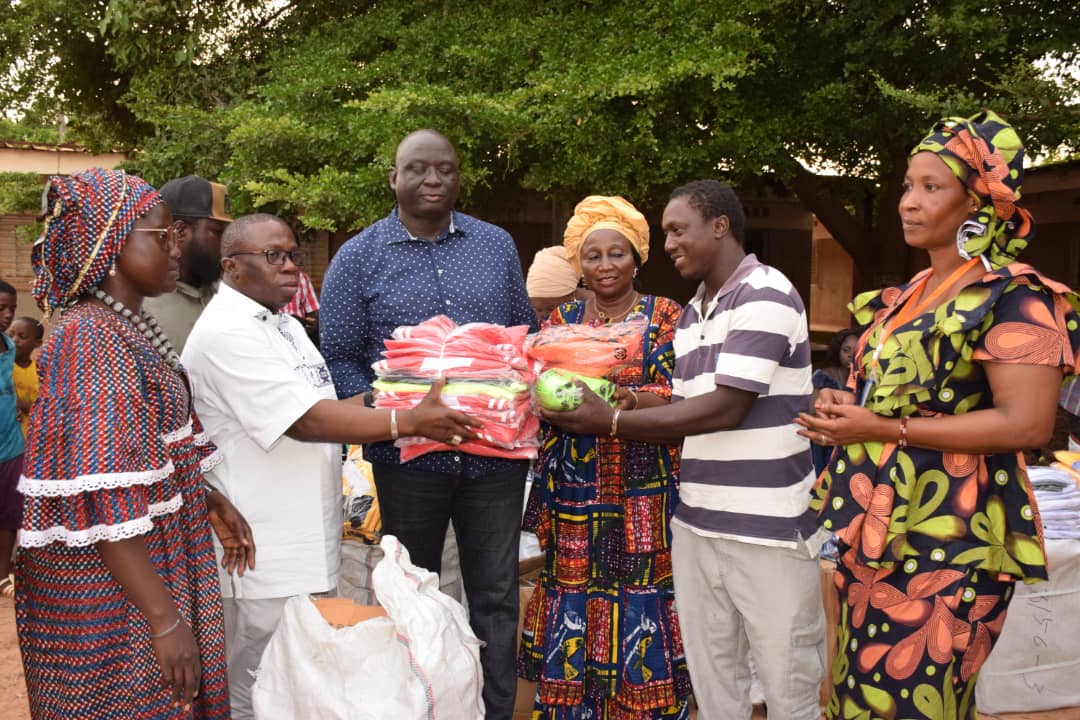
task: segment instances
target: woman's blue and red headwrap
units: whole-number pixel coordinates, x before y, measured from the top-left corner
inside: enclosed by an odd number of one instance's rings
[[[61,309],[86,294],[102,280],[119,255],[135,221],[164,200],[151,186],[141,179],[122,171],[94,168],[71,175],[51,177],[43,197],[44,232],[33,248],[32,261],[35,277],[32,293],[37,303],[48,318],[55,309]]]

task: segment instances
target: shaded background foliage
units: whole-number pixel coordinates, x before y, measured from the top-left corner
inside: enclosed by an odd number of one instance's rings
[[[9,70],[0,83],[4,107],[22,112],[23,124],[47,129],[61,112],[71,118],[68,138],[95,147],[117,145],[136,150],[131,165],[154,183],[192,171],[229,182],[238,211],[257,208],[297,215],[302,227],[332,230],[357,228],[383,215],[392,201],[386,178],[399,137],[417,127],[436,126],[454,140],[463,163],[463,202],[497,203],[528,187],[569,203],[587,193],[619,193],[644,206],[659,206],[672,186],[698,176],[724,177],[745,189],[794,194],[821,219],[864,271],[864,283],[875,284],[907,276],[910,261],[894,214],[907,153],[937,117],[992,107],[1014,122],[1035,152],[1052,153],[1076,141],[1080,127],[1076,69],[1080,36],[1076,0],[810,1],[738,0],[718,3],[615,1],[370,2],[225,0],[9,0],[2,9],[0,60]]]

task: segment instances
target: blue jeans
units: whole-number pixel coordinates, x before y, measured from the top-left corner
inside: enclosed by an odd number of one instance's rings
[[[518,607],[518,554],[524,487],[529,464],[522,462],[520,466],[476,478],[412,469],[399,465],[375,463],[373,469],[384,533],[395,535],[406,547],[414,564],[437,573],[441,572],[441,558],[448,522],[453,522],[459,550],[461,569],[472,629],[485,646],[480,650],[484,681],[483,697],[488,720],[511,720],[515,698]]]

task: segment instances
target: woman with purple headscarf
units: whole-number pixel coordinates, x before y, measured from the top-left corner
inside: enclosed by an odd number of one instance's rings
[[[31,421],[20,491],[26,498],[17,564],[16,620],[33,718],[229,718],[222,610],[202,472],[213,465],[217,455],[192,414],[187,383],[177,355],[155,321],[141,310],[142,300],[175,289],[180,257],[171,230],[171,214],[158,193],[143,181],[124,172],[93,169],[67,177],[52,177],[45,198],[45,231],[33,249],[34,297],[47,316],[60,313],[39,360],[40,393]]]
[[[1074,372],[1080,347],[1080,297],[1015,259],[1033,237],[1034,219],[1020,203],[1024,151],[1016,131],[997,115],[987,110],[972,117],[942,119],[912,152],[898,209],[906,243],[929,253],[931,266],[906,284],[857,297],[851,305],[859,323],[869,323],[853,358],[856,387],[823,391],[812,414],[800,414],[801,434],[819,444],[838,446],[815,491],[822,524],[838,536],[840,557],[836,580],[840,597],[838,643],[827,717],[975,718],[975,681],[1000,632],[1015,581],[1034,582],[1048,578],[1041,525],[1020,450],[1042,445],[1051,435],[1062,374]]]

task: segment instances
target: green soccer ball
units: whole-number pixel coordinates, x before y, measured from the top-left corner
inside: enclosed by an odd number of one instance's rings
[[[583,395],[579,386],[575,384],[575,380],[581,381],[613,407],[616,403],[615,396],[617,385],[605,379],[589,377],[558,369],[544,371],[537,379],[535,389],[538,405],[547,410],[561,412],[573,410],[583,403]]]

